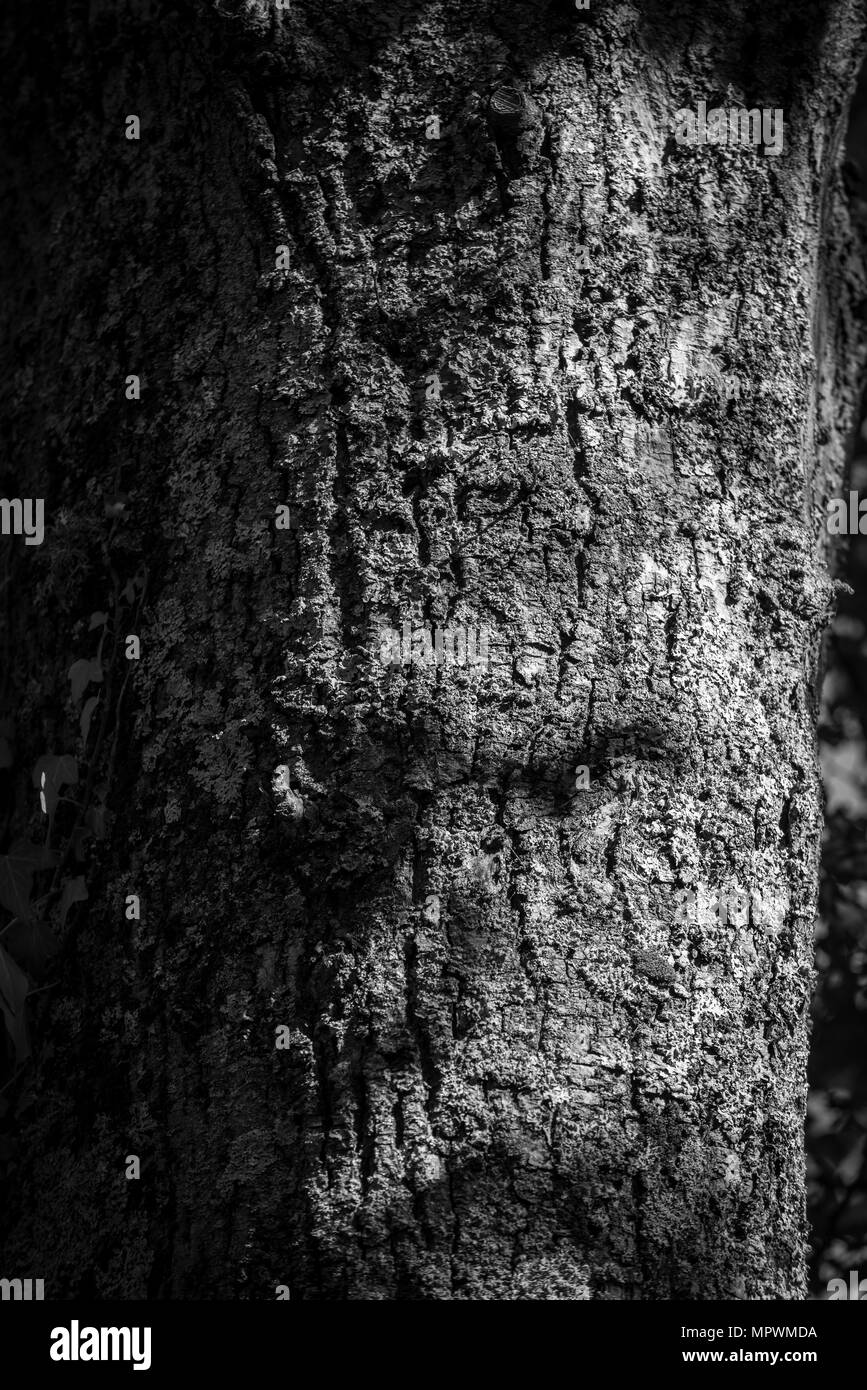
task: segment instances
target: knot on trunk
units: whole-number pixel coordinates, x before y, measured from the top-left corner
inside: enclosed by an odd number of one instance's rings
[[[522,122],[529,110],[530,104],[526,94],[515,85],[506,85],[497,88],[490,97],[488,107],[490,123],[499,131],[516,133],[520,130]]]
[[[503,168],[510,180],[534,168],[542,141],[543,127],[541,113],[535,103],[520,86],[512,82],[496,87],[488,99],[487,108],[488,127],[497,148]]]

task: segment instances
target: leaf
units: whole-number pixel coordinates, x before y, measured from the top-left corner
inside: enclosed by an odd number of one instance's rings
[[[101,683],[103,678],[102,664],[96,660],[79,660],[69,669],[68,676],[71,682],[73,702],[77,703],[81,698],[89,682]]]
[[[134,601],[135,595],[135,589],[132,582],[129,580],[122,591],[122,595],[130,605]]]
[[[64,785],[78,785],[78,765],[76,759],[70,755],[54,756],[45,755],[39,759],[32,773],[32,784],[40,793],[40,802],[43,812],[52,818],[60,796],[60,788]]]
[[[99,701],[99,696],[92,696],[85,702],[80,719],[81,736],[86,744],[89,733],[93,713]]]
[[[88,900],[88,894],[85,880],[83,876],[79,876],[73,879],[65,879],[60,904],[60,922],[61,928],[65,923],[66,917],[71,906],[78,902],[82,902]]]
[[[16,917],[23,917],[27,915],[33,883],[34,871],[30,863],[17,861],[12,855],[0,856],[0,903]]]
[[[11,847],[8,855],[0,856],[0,903],[17,917],[27,917],[34,875],[42,869],[53,867],[57,861],[57,855],[45,846],[36,845],[24,840],[17,840]]]
[[[23,1062],[31,1054],[27,1036],[24,1009],[24,1002],[29,992],[29,983],[26,976],[2,945],[0,945],[0,1009],[3,1013],[7,1031],[14,1045],[17,1064]]]
[[[68,676],[71,682],[73,701],[77,703],[80,699],[90,679],[90,660],[79,660],[69,669]]]
[[[100,611],[96,611],[91,614],[88,631],[92,631],[98,627],[106,624],[108,620],[108,614]]]
[[[56,937],[48,923],[42,917],[32,916],[27,920],[19,920],[10,924],[5,933],[4,940],[14,957],[24,969],[32,975],[39,975],[60,948]]]

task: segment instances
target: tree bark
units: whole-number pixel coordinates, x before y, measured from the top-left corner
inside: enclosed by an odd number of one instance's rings
[[[7,537],[2,716],[15,721],[4,852],[21,836],[66,856],[36,878],[29,922],[1,938],[39,993],[27,1004],[32,1057],[7,1064],[3,1129],[2,1272],[45,1278],[47,1297],[273,1298],[282,1285],[297,1299],[755,1299],[804,1297],[805,1265],[803,1119],[820,808],[813,725],[821,634],[834,600],[822,518],[840,488],[863,351],[860,278],[838,169],[847,107],[865,45],[857,4],[618,4],[405,5],[119,0],[8,2],[3,69],[22,95],[4,119],[4,495],[46,498],[45,544]],[[676,144],[672,120],[697,105],[783,109],[783,152]],[[489,665],[382,660],[379,632],[488,630]],[[41,757],[76,756],[80,777],[48,827],[31,774]],[[73,700],[68,669],[99,652],[105,675]],[[64,904],[63,884],[86,877],[88,902]],[[749,912],[706,909],[742,889]],[[125,398],[128,375],[141,375],[141,401]],[[101,696],[83,732],[84,700]]]

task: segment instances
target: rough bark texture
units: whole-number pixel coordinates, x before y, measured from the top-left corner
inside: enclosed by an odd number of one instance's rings
[[[803,1109],[819,815],[813,724],[819,638],[834,596],[824,563],[823,504],[840,487],[862,345],[852,309],[860,295],[837,167],[848,99],[865,45],[855,3],[626,5],[346,3],[22,3],[6,3],[3,69],[8,83],[30,76],[8,115],[4,257],[4,496],[45,496],[49,531],[40,549],[8,539],[3,699],[17,726],[6,839],[47,833],[29,774],[40,755],[75,753],[89,782],[74,793],[108,805],[107,837],[85,840],[89,902],[49,916],[61,949],[40,968],[37,926],[5,939],[44,991],[30,1005],[33,1060],[4,1092],[3,1274],[44,1276],[50,1296],[256,1298],[398,1299],[797,1298],[804,1292]],[[675,145],[671,118],[698,103],[784,108],[783,154]],[[382,666],[374,633],[403,623],[491,628],[490,670]],[[785,920],[681,920],[679,889],[778,894]],[[103,699],[84,743],[66,671],[97,650],[92,611],[110,612]],[[671,373],[739,376],[741,399],[681,400]],[[517,130],[489,107],[504,86],[527,98]],[[126,662],[122,636],[141,635],[141,661]],[[141,373],[142,401],[124,399],[127,374]],[[107,517],[102,496],[120,490],[131,500]],[[125,1179],[126,1155],[141,1155],[141,1181]],[[54,826],[59,847],[75,813],[64,807]],[[124,919],[130,893],[142,896],[141,922]],[[275,529],[276,504],[290,505],[292,530]],[[141,141],[124,139],[127,114],[141,117]]]

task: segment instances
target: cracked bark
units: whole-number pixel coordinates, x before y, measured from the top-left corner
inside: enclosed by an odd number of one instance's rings
[[[44,495],[51,528],[44,546],[12,564],[9,693],[21,741],[13,830],[37,824],[27,774],[41,753],[76,747],[66,674],[105,591],[101,490],[122,486],[134,500],[110,550],[121,576],[148,561],[149,601],[108,842],[91,854],[89,905],[68,919],[51,989],[32,1008],[35,1073],[12,1089],[1,1233],[7,1262],[45,1278],[52,1296],[268,1297],[284,1282],[298,1299],[799,1298],[804,1290],[803,1108],[819,814],[813,728],[818,641],[831,599],[821,523],[826,497],[839,488],[863,345],[854,305],[863,292],[838,175],[840,137],[864,39],[856,5],[708,4],[699,15],[601,3],[588,12],[507,2],[488,15],[425,7],[181,3],[54,5],[55,27],[17,0],[4,18],[4,70],[35,77],[12,116],[29,158],[5,157],[15,219],[6,236],[8,495]],[[490,671],[382,668],[371,635],[405,620],[492,629]],[[708,104],[784,107],[785,153],[679,148],[664,134],[674,110]],[[785,898],[783,925],[678,922],[678,889],[738,885]],[[742,377],[741,400],[673,401],[672,372]],[[531,102],[527,127],[493,138],[490,96],[511,85]],[[141,407],[122,404],[124,375],[142,371]],[[142,923],[123,922],[124,893],[142,894]],[[123,1181],[125,1153],[142,1155],[142,1183]],[[294,531],[273,530],[276,503],[291,505]],[[123,141],[126,113],[142,116],[141,143]],[[573,793],[579,764],[591,766],[590,790]],[[274,1050],[277,1025],[291,1026],[292,1048]],[[424,400],[428,374],[440,375],[440,401]],[[441,116],[441,139],[425,140],[427,115]],[[291,795],[272,780],[287,765]]]

